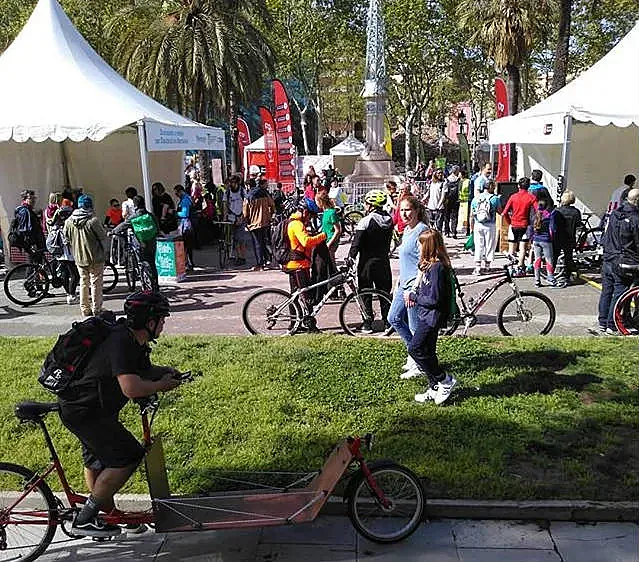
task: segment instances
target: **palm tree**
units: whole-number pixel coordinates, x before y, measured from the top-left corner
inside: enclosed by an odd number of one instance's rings
[[[499,69],[505,69],[508,75],[510,114],[518,114],[521,85],[520,70],[535,43],[546,36],[549,30],[549,25],[556,8],[556,0],[461,0],[457,9],[459,25],[467,35],[469,44],[483,47]]]
[[[231,130],[236,132],[237,104],[258,99],[261,93],[263,76],[272,72],[274,62],[271,48],[254,22],[269,23],[269,16],[264,0],[141,0],[120,10],[111,21],[108,30],[116,45],[113,61],[115,67],[129,80],[148,94],[200,122],[206,122],[213,116],[225,114],[229,121]],[[235,155],[235,134],[232,134],[231,155]],[[235,157],[232,166],[236,170]]]
[[[571,22],[571,16],[573,0],[560,0],[558,35],[555,53],[555,57],[551,90],[551,94],[562,88],[566,83],[569,54],[569,46]]]

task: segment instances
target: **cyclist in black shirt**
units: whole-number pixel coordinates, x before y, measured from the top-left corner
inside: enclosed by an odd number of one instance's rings
[[[119,413],[129,399],[146,397],[161,391],[168,391],[178,386],[177,371],[171,367],[151,365],[149,343],[157,338],[163,330],[165,318],[169,316],[169,302],[162,294],[154,292],[138,292],[127,297],[124,307],[127,320],[121,324],[116,324],[108,338],[97,347],[78,380],[74,381],[59,397],[61,422],[81,441],[86,482],[91,494],[72,524],[72,533],[81,536],[106,537],[120,534],[119,527],[103,523],[98,516],[98,511],[109,512],[114,508],[114,495],[132,475],[145,453],[144,448],[119,420]]]
[[[357,270],[358,270],[358,287],[362,289],[374,287],[390,294],[392,287],[392,277],[389,254],[394,225],[391,217],[383,208],[387,201],[387,195],[381,190],[375,189],[368,192],[364,198],[367,215],[357,223],[349,254],[349,259],[353,260],[359,255]],[[362,332],[372,333],[371,327],[365,324],[362,328]],[[388,311],[385,302],[382,311],[385,322]]]

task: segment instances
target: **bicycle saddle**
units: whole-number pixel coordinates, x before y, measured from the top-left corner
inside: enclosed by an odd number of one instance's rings
[[[35,420],[40,419],[45,415],[51,412],[57,411],[59,410],[59,406],[57,402],[53,403],[44,403],[32,401],[26,401],[16,404],[15,409],[15,416],[21,420]]]

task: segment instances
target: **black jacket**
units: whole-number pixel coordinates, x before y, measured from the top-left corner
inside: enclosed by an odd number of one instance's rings
[[[639,264],[639,207],[632,205],[626,201],[621,206],[611,213],[603,242],[604,250],[604,260],[616,264],[624,263],[633,264]]]
[[[354,259],[359,253],[359,266],[362,267],[364,263],[371,259],[378,259],[389,260],[390,245],[393,232],[393,224],[392,219],[388,213],[382,210],[376,209],[360,220],[356,226],[355,232],[349,253],[349,256]]]

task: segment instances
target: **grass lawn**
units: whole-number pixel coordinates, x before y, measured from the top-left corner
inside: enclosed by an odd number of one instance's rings
[[[206,471],[198,472],[190,468],[229,470],[311,470],[319,467],[328,448],[345,435],[373,431],[377,437],[372,457],[391,458],[409,467],[425,478],[430,498],[638,500],[639,496],[639,414],[638,377],[639,352],[635,338],[446,338],[439,343],[441,361],[459,380],[458,388],[444,407],[413,402],[413,395],[424,390],[420,380],[401,381],[398,376],[406,354],[400,342],[330,336],[271,339],[240,337],[162,337],[153,354],[154,362],[204,372],[204,377],[164,397],[154,427],[163,435],[173,492],[195,492],[207,487]],[[20,399],[52,399],[37,383],[37,373],[53,338],[0,338],[0,384],[4,390],[0,398],[0,459],[38,469],[47,463],[47,454],[38,428],[18,423],[11,410]],[[72,484],[83,490],[79,447],[53,414],[48,423]],[[122,414],[128,427],[139,432],[137,409],[130,404]],[[126,487],[127,492],[146,492],[144,479],[139,472]]]

